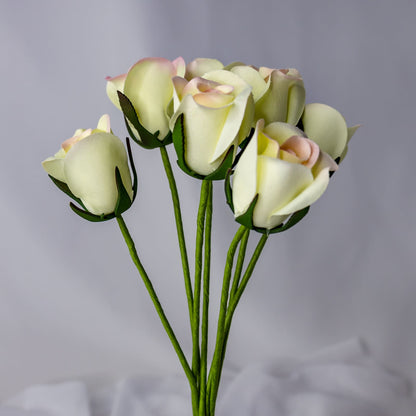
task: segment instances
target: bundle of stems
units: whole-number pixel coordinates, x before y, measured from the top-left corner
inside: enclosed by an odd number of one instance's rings
[[[181,258],[189,315],[192,338],[192,361],[187,359],[170,324],[148,275],[140,259],[126,224],[121,215],[117,215],[117,220],[133,261],[137,268],[168,336],[178,357],[189,383],[191,394],[193,416],[214,416],[216,403],[232,320],[237,306],[252,274],[268,237],[267,234],[262,234],[246,266],[245,259],[250,230],[243,225],[239,227],[230,244],[225,262],[214,352],[210,360],[208,356],[208,328],[210,285],[211,239],[213,204],[213,190],[212,181],[205,179],[201,181],[200,199],[197,218],[194,277],[192,282],[185,240],[178,190],[166,148],[162,146],[160,150],[171,193]]]

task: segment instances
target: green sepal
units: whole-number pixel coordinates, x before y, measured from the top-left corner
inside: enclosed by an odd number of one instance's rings
[[[232,167],[234,158],[234,146],[231,146],[227,152],[225,157],[222,162],[215,171],[205,177],[206,180],[222,180],[224,179],[226,175],[228,170]]]
[[[248,135],[239,145],[239,146],[242,152],[245,149],[253,135],[254,135],[255,129],[253,128],[252,127]]]
[[[131,202],[133,203],[135,199],[137,194],[138,182],[137,172],[135,166],[131,148],[130,141],[128,137],[126,137],[126,143],[130,166],[133,176],[133,183],[132,187],[133,193],[133,198]]]
[[[280,225],[270,230],[268,230],[268,233],[271,234],[282,232],[287,230],[291,228],[299,222],[305,217],[308,212],[310,208],[310,206],[308,206],[292,214],[286,223]]]
[[[248,208],[245,213],[235,218],[236,221],[241,224],[250,229],[254,229],[258,228],[253,225],[253,213],[259,196],[257,193],[256,195],[250,204]]]
[[[204,176],[197,173],[193,171],[186,165],[185,158],[185,145],[184,122],[184,116],[185,115],[181,114],[176,121],[172,134],[174,147],[177,155],[177,163],[180,168],[186,173],[191,176],[195,178],[203,180]]]
[[[289,230],[291,228],[304,218],[308,212],[310,207],[306,207],[301,210],[297,211],[291,215],[289,219],[284,223],[277,226],[271,229],[257,227],[253,225],[253,214],[258,198],[258,194],[257,194],[244,214],[236,218],[236,221],[243,225],[260,233],[268,235],[270,234],[274,234]]]
[[[115,174],[116,182],[118,193],[118,197],[115,208],[114,213],[114,215],[118,217],[119,216],[128,209],[129,209],[132,204],[132,201],[122,181],[121,175],[118,167],[116,166],[115,170]]]
[[[172,143],[172,135],[170,131],[163,140],[158,139],[159,131],[157,131],[153,134],[143,127],[139,120],[135,109],[128,97],[118,90],[117,92],[119,100],[120,106],[124,115],[126,126],[129,133],[132,139],[138,144],[142,147],[148,149],[152,149],[168,145],[168,144]],[[136,129],[139,134],[139,137],[136,137],[133,133],[129,123]]]
[[[233,172],[235,172],[231,169],[228,169],[228,170],[225,177],[224,186],[225,193],[226,197],[226,201],[234,214],[234,206],[232,196],[232,190],[230,178]]]
[[[50,175],[48,175],[49,177],[52,181],[60,190],[66,194],[72,199],[76,201],[78,203],[85,209],[86,209],[84,205],[81,200],[72,193],[66,183],[58,180],[52,176]]]
[[[339,165],[341,160],[341,157],[337,157],[334,161],[338,164],[336,165]],[[330,171],[329,173],[329,177],[331,178],[335,172],[336,171]]]
[[[185,141],[184,120],[184,116],[185,115],[181,114],[176,121],[172,134],[174,147],[178,158],[177,161],[178,166],[186,173],[191,176],[198,179],[204,180],[221,180],[225,178],[227,171],[231,168],[234,158],[234,146],[231,146],[222,162],[215,171],[205,176],[198,173],[189,168],[185,160]]]
[[[85,219],[92,222],[101,222],[109,220],[115,218],[115,214],[113,213],[104,215],[104,214],[99,216],[91,213],[89,211],[83,210],[75,205],[74,203],[70,202],[70,207],[76,214]]]

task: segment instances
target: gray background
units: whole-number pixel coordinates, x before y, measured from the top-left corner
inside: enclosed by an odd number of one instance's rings
[[[292,231],[270,239],[237,313],[231,335],[227,365],[231,367],[284,356],[299,357],[355,336],[363,337],[378,360],[416,380],[415,173],[415,29],[416,2],[408,0],[294,0],[290,1],[192,0],[88,0],[57,1],[2,0],[0,4],[0,38],[2,93],[0,107],[2,145],[0,171],[1,194],[0,333],[0,399],[34,383],[91,375],[180,372],[175,356],[131,263],[115,221],[93,225],[75,216],[68,208],[68,198],[53,187],[39,163],[57,151],[61,143],[79,127],[94,127],[101,113],[111,114],[113,130],[122,138],[126,133],[120,114],[105,95],[105,75],[118,75],[143,56],[161,56],[173,59],[181,55],[188,61],[200,56],[215,57],[226,63],[237,60],[256,65],[299,68],[304,78],[308,102],[324,102],[342,111],[349,125],[364,124],[351,141],[350,152],[322,198],[314,205],[308,217]],[[136,147],[134,153],[140,177],[138,200],[125,217],[145,263],[181,341],[189,353],[189,328],[169,194],[158,151],[144,151]],[[213,298],[217,298],[226,248],[236,228],[219,183],[215,188]],[[199,183],[176,170],[191,254]]]

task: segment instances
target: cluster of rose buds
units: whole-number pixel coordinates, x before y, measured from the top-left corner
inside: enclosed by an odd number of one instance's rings
[[[274,232],[291,216],[306,209],[322,195],[328,185],[331,174],[346,155],[348,142],[358,126],[348,128],[342,115],[332,107],[320,103],[305,104],[305,90],[302,78],[296,69],[273,69],[246,65],[238,62],[225,66],[217,59],[199,58],[186,65],[183,59],[145,58],[133,65],[126,74],[107,79],[107,93],[111,101],[123,112],[127,128],[132,139],[145,148],[155,148],[174,143],[179,165],[185,172],[196,178],[210,180],[226,179],[227,199],[238,221],[261,232]],[[106,219],[118,214],[117,206],[120,202],[120,189],[131,199],[122,205],[128,208],[136,193],[129,172],[127,154],[120,140],[111,133],[108,119],[104,116],[95,130],[78,130],[72,138],[64,142],[60,152],[43,162],[44,168],[60,187],[83,205],[87,213]],[[119,173],[114,175],[115,166]]]

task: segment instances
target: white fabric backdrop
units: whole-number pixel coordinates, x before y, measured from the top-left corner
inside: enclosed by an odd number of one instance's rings
[[[104,77],[124,72],[135,61],[146,56],[183,57],[188,61],[199,56],[216,57],[226,63],[237,60],[256,65],[299,68],[304,78],[308,102],[324,102],[342,111],[349,125],[364,123],[352,141],[348,156],[323,197],[312,208],[307,218],[290,232],[270,239],[239,309],[231,333],[227,365],[231,368],[284,356],[300,356],[357,335],[364,338],[378,359],[408,376],[416,378],[416,291],[414,154],[416,147],[414,134],[416,56],[414,52],[416,3],[410,0],[312,0],[275,1],[207,0],[73,0],[69,2],[46,0],[2,0],[0,7],[0,38],[2,89],[0,116],[2,120],[1,212],[0,315],[0,400],[34,383],[94,374],[179,373],[179,364],[130,261],[115,222],[92,224],[81,220],[68,209],[68,198],[54,188],[39,164],[79,127],[93,127],[99,116],[107,111],[112,117],[113,130],[122,138],[126,133],[119,113],[106,98]],[[179,337],[189,353],[189,335],[184,294],[169,195],[158,152],[133,149],[140,177],[138,200],[125,217]],[[219,184],[216,188],[213,283],[213,299],[218,292],[225,250],[236,228]],[[176,170],[185,214],[189,250],[192,254],[193,231],[199,184]]]

